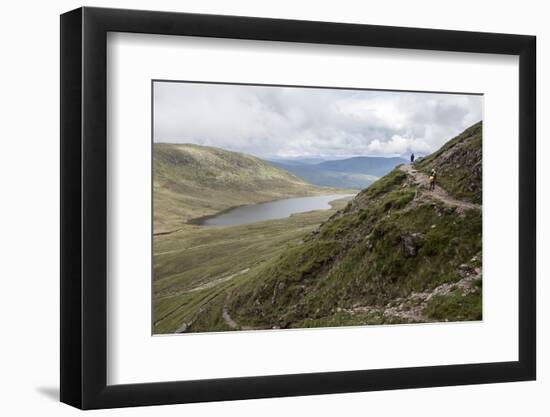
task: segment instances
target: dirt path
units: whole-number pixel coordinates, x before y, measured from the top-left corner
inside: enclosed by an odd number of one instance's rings
[[[213,288],[238,276],[247,273],[251,268],[247,268],[233,274],[213,279],[213,280],[190,289],[174,294],[167,295],[160,298],[171,297],[186,294],[202,290]],[[191,320],[185,320],[175,332],[176,333],[185,333],[198,316],[204,309],[204,306],[208,303],[204,302],[200,307]],[[156,325],[182,308],[188,303],[185,302],[172,310],[155,322]],[[218,295],[219,293],[213,293]],[[225,303],[224,305],[224,311],[225,309]]]
[[[239,325],[233,320],[229,314],[228,310],[228,306],[230,301],[230,294],[228,294],[225,299],[224,302],[222,313],[222,317],[225,322],[230,328],[235,329],[239,329]]]
[[[258,329],[250,326],[242,326],[237,323],[230,315],[228,310],[229,308],[229,304],[231,300],[231,295],[232,294],[228,293],[224,301],[222,312],[222,317],[225,322],[231,329],[238,330],[256,330]]]
[[[230,275],[212,280],[206,283],[193,288],[189,290],[185,291],[185,293],[189,293],[211,288],[228,281],[236,277],[237,276],[247,273],[250,269],[251,268],[247,268],[240,271]]]
[[[414,169],[411,164],[405,164],[400,167],[400,171],[407,173],[422,190],[422,193],[440,201],[447,205],[464,209],[481,209],[480,205],[456,199],[450,195],[440,186],[436,185],[434,190],[429,190],[429,179],[427,175]]]
[[[173,298],[173,297],[191,293],[207,289],[210,289],[231,280],[236,277],[246,273],[250,270],[250,268],[246,268],[233,274],[227,276],[215,277],[211,280],[207,282],[192,288],[171,293],[167,293],[157,297],[158,299]],[[174,309],[172,312],[168,314],[168,315],[175,311]]]
[[[209,289],[232,279],[239,275],[247,273],[250,269],[246,268],[236,273],[223,277],[219,278],[186,291],[183,293],[189,293],[206,289]],[[229,304],[231,299],[229,292],[224,300],[222,311],[222,317],[225,322],[231,329],[238,330],[252,330],[252,327],[244,326],[240,326],[236,321],[232,319],[228,311]],[[189,322],[184,322],[174,333],[185,333],[187,330],[195,320],[198,315],[203,311],[203,305],[201,307],[193,319]],[[168,314],[174,313],[172,312]]]

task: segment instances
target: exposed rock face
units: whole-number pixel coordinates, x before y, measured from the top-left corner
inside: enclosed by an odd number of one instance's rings
[[[402,247],[404,256],[409,257],[413,257],[417,255],[418,247],[420,246],[421,238],[421,233],[413,233],[411,234],[406,234],[401,237]]]

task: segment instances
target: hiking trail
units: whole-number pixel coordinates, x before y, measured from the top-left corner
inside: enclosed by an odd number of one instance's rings
[[[481,209],[481,205],[459,200],[453,197],[445,190],[436,183],[434,190],[429,190],[429,179],[428,175],[416,170],[411,164],[404,164],[398,168],[407,174],[422,191],[422,193],[440,201],[449,206],[456,207],[463,209]]]

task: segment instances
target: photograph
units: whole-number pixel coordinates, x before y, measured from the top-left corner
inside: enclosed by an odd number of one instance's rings
[[[3,193],[2,222],[2,385],[0,416],[79,417],[88,409],[91,417],[182,417],[329,417],[360,414],[414,417],[549,417],[550,361],[544,356],[550,345],[550,265],[550,162],[550,121],[541,115],[541,101],[550,109],[550,29],[543,2],[527,0],[502,6],[471,0],[447,5],[434,0],[378,2],[324,2],[224,0],[101,0],[32,1],[3,3],[2,40],[3,157],[0,166]]]
[[[152,179],[153,209],[152,334],[158,334],[289,329],[468,321],[482,321],[482,143],[483,95],[471,93],[402,91],[152,80]]]

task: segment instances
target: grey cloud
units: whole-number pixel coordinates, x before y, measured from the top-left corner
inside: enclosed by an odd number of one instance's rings
[[[155,142],[193,143],[223,148],[251,154],[264,158],[310,156],[337,157],[359,155],[391,155],[411,152],[430,153],[470,125],[482,119],[483,97],[470,95],[302,88],[188,83],[156,82],[154,88],[154,138]]]

